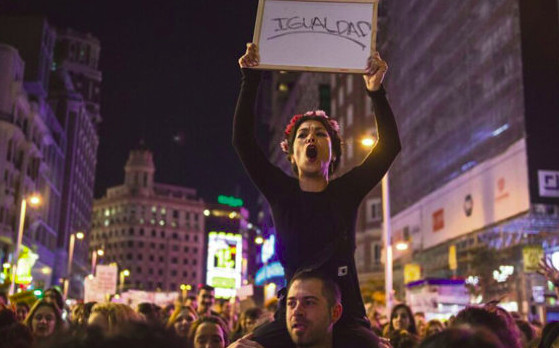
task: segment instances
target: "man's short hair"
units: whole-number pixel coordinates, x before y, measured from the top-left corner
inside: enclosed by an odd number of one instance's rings
[[[203,290],[210,291],[214,292],[215,290],[216,289],[212,286],[205,284],[200,284],[198,288],[198,293],[199,293]]]
[[[341,303],[341,292],[338,284],[329,277],[322,272],[315,270],[303,270],[295,274],[289,283],[289,284],[287,289],[288,293],[293,283],[298,280],[302,281],[307,280],[313,279],[317,279],[322,281],[322,293],[325,297],[329,306],[332,307],[337,303]]]

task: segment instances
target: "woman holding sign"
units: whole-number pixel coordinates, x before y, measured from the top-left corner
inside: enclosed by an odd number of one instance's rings
[[[261,72],[251,69],[260,63],[256,44],[248,44],[246,53],[239,60],[243,76],[240,94],[234,116],[233,143],[250,177],[268,201],[272,210],[277,235],[276,248],[288,282],[297,271],[315,269],[327,274],[339,284],[342,294],[343,315],[334,328],[334,346],[359,348],[379,346],[379,340],[370,329],[360,291],[354,259],[355,241],[355,226],[358,208],[363,198],[381,180],[400,150],[400,143],[396,123],[381,84],[388,66],[377,53],[369,58],[364,79],[375,112],[379,138],[378,143],[362,163],[339,178],[331,181],[331,177],[337,168],[342,154],[338,123],[321,111],[311,111],[301,115],[295,115],[285,129],[285,139],[280,143],[297,178],[292,178],[270,163],[257,144],[254,132],[255,117],[253,109]],[[275,321],[256,330],[252,339],[266,348],[293,346],[285,324],[285,300],[282,300]]]

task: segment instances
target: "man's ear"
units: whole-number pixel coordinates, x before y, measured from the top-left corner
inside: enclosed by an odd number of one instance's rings
[[[331,310],[332,314],[332,324],[334,324],[340,319],[342,315],[343,309],[342,305],[340,303],[336,303]]]

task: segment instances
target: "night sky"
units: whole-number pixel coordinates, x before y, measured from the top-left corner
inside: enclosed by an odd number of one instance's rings
[[[130,149],[136,147],[142,138],[154,154],[156,169],[156,181],[195,188],[206,201],[215,201],[218,194],[239,195],[253,208],[257,195],[231,145],[231,123],[239,87],[240,75],[236,59],[244,52],[246,42],[251,42],[258,0],[228,0],[206,1],[182,0],[136,1],[104,0],[86,1],[82,0],[46,1],[0,0],[0,13],[29,13],[46,15],[51,25],[72,28],[82,32],[90,32],[101,41],[100,69],[103,73],[100,136],[95,191],[96,198],[103,195],[107,187],[122,184],[124,175],[123,168]]]

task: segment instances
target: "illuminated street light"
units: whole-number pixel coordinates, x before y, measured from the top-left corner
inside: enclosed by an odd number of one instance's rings
[[[103,256],[104,254],[104,250],[102,249],[99,249],[92,251],[92,257],[91,274],[94,275],[95,275],[95,270],[97,262],[97,257],[99,256]]]
[[[397,250],[402,251],[407,250],[409,246],[408,243],[404,242],[398,242],[395,246]]]
[[[122,293],[124,289],[124,287],[125,277],[126,277],[130,276],[131,272],[127,269],[125,269],[121,271],[119,275],[120,275],[120,292]]]
[[[70,236],[68,256],[67,272],[67,276],[64,283],[64,289],[63,294],[65,299],[67,299],[67,296],[69,291],[71,274],[72,270],[73,257],[75,245],[75,241],[76,239],[81,240],[85,237],[84,233],[80,231],[71,234]]]
[[[15,280],[17,272],[17,263],[20,255],[20,250],[22,242],[25,219],[27,204],[31,207],[38,207],[42,202],[42,197],[38,194],[34,194],[23,198],[21,202],[19,222],[18,223],[18,232],[16,246],[12,260],[12,272],[10,289],[9,293],[14,295],[15,287]]]
[[[207,209],[203,211],[203,214],[206,216],[210,216],[210,210]]]
[[[373,137],[364,137],[361,141],[361,145],[365,147],[370,148],[374,146],[376,142],[376,139]]]
[[[260,245],[264,243],[264,240],[262,236],[257,236],[255,239],[255,244]]]

